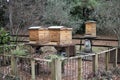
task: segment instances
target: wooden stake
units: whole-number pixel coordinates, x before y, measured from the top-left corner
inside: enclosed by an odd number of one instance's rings
[[[62,65],[61,66],[62,62],[60,59],[53,59],[51,63],[51,70],[52,76],[52,80],[63,80],[61,79],[62,77],[61,75],[62,73],[61,67]]]
[[[106,71],[108,71],[109,65],[109,52],[106,52],[105,55],[105,67]]]
[[[113,67],[117,67],[117,62],[118,52],[118,48],[116,48],[115,57],[115,61],[113,65]]]
[[[32,59],[31,62],[31,69],[32,77],[31,75],[32,80],[35,80],[35,60]]]
[[[55,69],[56,73],[56,80],[63,80],[61,79],[62,75],[61,77],[62,71],[61,69],[63,68],[61,68],[62,64],[61,66],[62,62],[60,59],[55,59],[55,67],[56,71]]]
[[[17,64],[16,59],[13,54],[11,57],[11,70],[12,68],[11,73],[12,75],[17,76],[18,73],[17,68]]]
[[[52,59],[51,66],[51,76],[52,80],[55,80],[56,78],[55,73],[56,75],[55,71],[56,73],[55,68],[55,59]]]
[[[98,54],[96,53],[93,57],[93,72],[96,73],[98,69]]]

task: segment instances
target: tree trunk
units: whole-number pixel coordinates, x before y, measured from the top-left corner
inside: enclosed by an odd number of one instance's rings
[[[12,0],[9,0],[9,16],[10,28],[10,34],[12,34],[13,22],[12,17],[13,13],[12,8]]]
[[[120,34],[119,29],[113,29],[113,31],[115,34],[118,40],[118,47],[120,47]]]

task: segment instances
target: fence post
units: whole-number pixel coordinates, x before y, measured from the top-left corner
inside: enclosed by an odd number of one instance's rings
[[[82,47],[82,39],[80,39],[80,46],[79,50],[81,51]]]
[[[62,80],[61,78],[62,76],[61,75],[62,71],[61,68],[62,64],[61,66],[62,62],[60,59],[56,58],[57,59],[53,59],[51,63],[51,70],[52,76],[52,80]]]
[[[106,71],[108,71],[109,65],[109,52],[106,52],[105,55],[105,67]]]
[[[35,80],[35,60],[31,59],[31,71],[32,77],[31,75],[32,80]]]
[[[96,52],[94,56],[93,54],[93,72],[96,73],[98,69],[98,54]]]
[[[6,65],[6,58],[7,57],[3,56],[3,65]],[[5,45],[3,45],[3,53],[5,56]]]
[[[116,48],[115,56],[115,60],[113,66],[113,67],[117,67],[117,62],[118,52],[118,48]]]
[[[14,55],[11,55],[11,70],[12,68],[11,73],[12,75],[19,76],[17,75],[18,73],[17,68],[17,64],[16,59]]]
[[[62,77],[61,73],[62,75],[62,66],[61,68],[62,64],[61,66],[62,62],[59,58],[55,60],[56,63],[55,64],[56,68],[55,66],[56,70],[56,80],[62,80],[61,77]]]
[[[52,59],[51,66],[51,76],[52,80],[55,80],[55,59]]]
[[[78,80],[82,80],[82,58],[80,58],[82,57],[78,58]]]

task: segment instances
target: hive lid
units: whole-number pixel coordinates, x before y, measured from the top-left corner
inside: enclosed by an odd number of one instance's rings
[[[96,23],[96,21],[87,21],[85,22],[86,24],[91,23]]]
[[[47,28],[51,29],[59,29],[65,27],[63,26],[51,26]]]
[[[68,28],[63,26],[51,26],[47,28],[50,29],[58,29],[62,30],[67,29],[68,30],[72,30],[72,28]]]
[[[40,26],[31,26],[33,27],[29,27],[29,29],[40,29],[42,27]]]

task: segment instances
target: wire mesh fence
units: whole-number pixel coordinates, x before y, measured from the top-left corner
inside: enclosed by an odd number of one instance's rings
[[[92,64],[93,64],[92,59],[93,61],[92,56],[87,56],[89,57],[84,57],[83,64],[82,62],[83,67],[82,65],[83,72],[82,75],[83,73],[83,78],[82,79],[86,80],[90,78],[93,73],[93,71],[92,67],[93,69]]]
[[[105,70],[105,54],[99,54],[98,57],[98,69]]]
[[[33,80],[31,79],[40,80],[78,80],[82,79],[83,80],[87,80],[92,79],[93,75],[94,77],[94,72],[98,70],[106,70],[107,67],[113,63],[115,64],[116,61],[116,53],[115,55],[115,56],[112,56],[112,54],[117,52],[115,48],[110,50],[96,54],[97,53],[91,54],[90,54],[82,56],[66,57],[62,59],[56,59],[55,57],[55,61],[53,60],[44,59],[31,57],[21,56],[17,56],[7,55],[1,54],[0,57],[0,80],[12,80],[16,79],[21,80]],[[108,51],[110,51],[113,50],[113,52],[114,53],[111,53]],[[10,51],[5,51],[8,52]],[[111,58],[111,60],[109,59]],[[97,61],[98,59],[98,63]],[[107,63],[108,62],[110,63]]]
[[[79,57],[77,58],[76,58],[68,59],[70,58],[63,60],[62,67],[62,80],[79,80],[79,64],[80,66],[79,62]],[[82,76],[81,76],[83,80],[86,80],[90,78],[92,76],[89,76],[93,73],[92,68],[92,58],[90,55],[89,57],[85,57],[81,58],[82,60],[81,67],[80,65],[82,71],[80,71]]]
[[[12,75],[10,74],[11,68],[10,64],[11,65],[10,57],[8,56],[1,56],[0,54],[0,80],[8,80],[6,79],[11,77],[12,78],[14,77],[10,76],[8,75]]]
[[[51,76],[51,63],[46,61],[37,61],[36,63],[35,71],[36,71],[36,80],[51,80],[52,79]],[[36,69],[40,69],[38,70],[37,71]]]
[[[78,76],[77,73],[78,75],[78,63],[77,59],[66,59],[68,60],[64,60],[62,63],[62,80],[77,80]]]
[[[45,61],[36,60],[35,63],[34,67],[35,65],[34,69],[35,68],[34,74],[35,72],[35,80],[50,80],[51,78],[51,67],[49,66],[51,66],[49,62]],[[29,59],[22,59],[22,61],[17,65],[19,66],[18,69],[18,75],[20,78],[20,80],[29,80],[33,77],[31,76],[32,74],[31,60]]]
[[[12,64],[13,62],[11,60],[11,56],[2,56],[4,55],[0,56],[0,80],[8,80],[6,79],[8,76],[13,78],[9,79],[10,80],[14,80],[14,76],[16,78],[18,78],[18,80],[31,80],[32,78],[32,72],[31,59],[26,58],[14,57],[15,59],[14,67]],[[39,60],[35,60],[35,66],[34,64],[35,68],[34,66],[35,70],[34,69],[35,76],[35,80],[52,80],[51,77],[51,63],[47,61]]]

